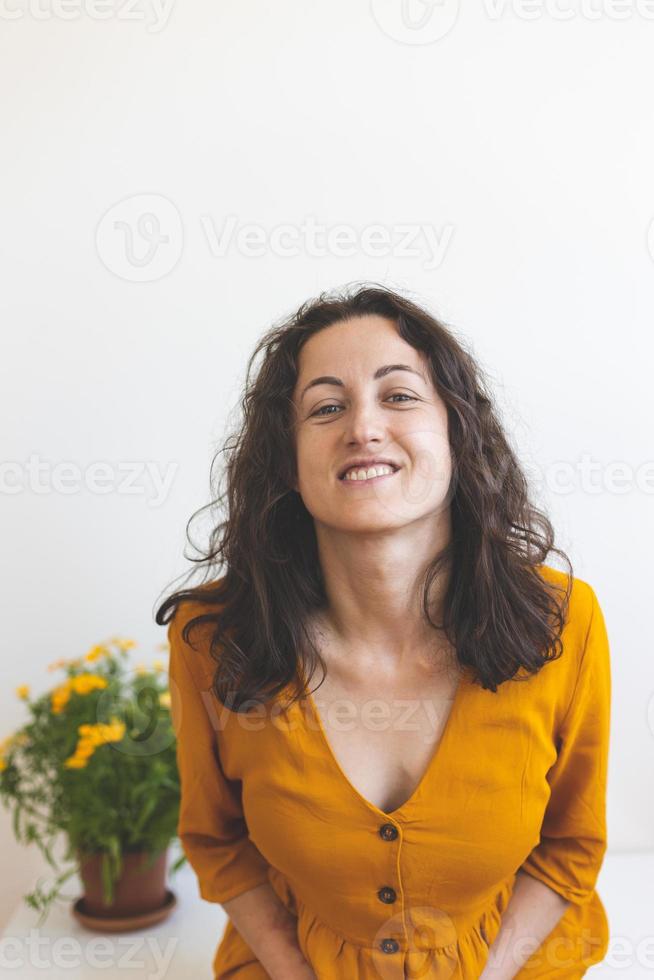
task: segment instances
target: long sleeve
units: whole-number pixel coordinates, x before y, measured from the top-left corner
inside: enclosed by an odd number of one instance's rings
[[[210,717],[217,717],[217,709],[207,710],[206,703],[210,697],[218,708],[220,704],[210,690],[206,666],[199,662],[202,652],[198,650],[194,634],[191,638],[195,646],[185,643],[181,635],[180,613],[178,609],[168,628],[170,652],[169,669],[172,719],[177,738],[176,752],[181,788],[180,810],[177,830],[183,850],[197,876],[201,898],[209,901],[222,903],[268,880],[267,863],[249,837],[242,809],[240,782],[228,781],[222,770],[216,733]]]
[[[583,584],[590,592],[590,618],[574,691],[561,728],[558,756],[547,777],[551,792],[541,828],[541,840],[522,865],[522,869],[543,882],[572,903],[583,903],[593,892],[607,846],[606,819],[606,789],[609,745],[611,682],[609,647],[604,618],[595,593],[588,584]]]

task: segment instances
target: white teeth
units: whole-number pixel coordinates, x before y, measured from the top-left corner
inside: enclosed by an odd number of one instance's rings
[[[366,469],[353,469],[348,471],[343,478],[345,480],[363,480],[373,478],[373,477],[394,472],[393,468],[387,465],[380,465]]]

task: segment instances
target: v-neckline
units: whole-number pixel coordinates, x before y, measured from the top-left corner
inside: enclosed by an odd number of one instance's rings
[[[460,709],[460,704],[469,680],[469,666],[463,665],[459,667],[460,674],[448,716],[443,730],[426,767],[412,793],[401,805],[390,811],[385,811],[369,800],[356,788],[342,767],[331,745],[312,695],[308,689],[304,672],[300,665],[300,675],[304,696],[316,721],[318,734],[332,766],[342,781],[353,795],[362,803],[381,817],[395,819],[415,802],[444,752],[443,747],[448,738],[451,740],[451,731]]]

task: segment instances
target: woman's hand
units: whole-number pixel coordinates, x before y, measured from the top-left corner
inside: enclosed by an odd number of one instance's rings
[[[551,961],[545,949],[540,946],[571,904],[539,880],[518,868],[512,894],[503,915],[500,930],[490,948],[488,960],[478,980],[512,980],[531,955],[538,950],[550,967],[557,966],[565,973],[565,967],[558,960]]]
[[[297,945],[295,945],[281,952],[277,961],[279,966],[274,965],[271,963],[268,968],[271,980],[318,980],[317,976]]]
[[[318,980],[317,976],[309,964],[305,960],[303,965],[298,966],[296,969],[286,972],[285,975],[284,980]],[[281,975],[279,980],[282,980]]]
[[[288,911],[269,883],[263,883],[223,903],[223,907],[237,929],[271,980],[318,980],[300,948],[297,935],[297,918]]]

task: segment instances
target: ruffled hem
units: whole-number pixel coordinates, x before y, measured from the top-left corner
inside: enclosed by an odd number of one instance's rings
[[[477,980],[488,958],[489,950],[500,930],[503,915],[513,891],[514,877],[505,883],[488,906],[462,924],[462,919],[455,925],[448,916],[434,928],[433,909],[424,908],[425,918],[420,922],[420,908],[410,910],[414,930],[407,930],[408,941],[389,953],[383,951],[381,941],[389,932],[389,920],[379,934],[366,943],[337,931],[297,900],[283,876],[273,871],[270,884],[291,913],[297,916],[298,945],[320,980],[403,980],[407,977],[420,977],[424,980]],[[577,980],[583,976],[590,965],[600,961],[606,953],[607,941],[596,947],[592,956],[583,958],[576,943],[577,954],[569,950],[563,974],[560,947],[578,937],[582,926],[590,926],[604,934],[598,909],[604,909],[596,895],[596,902],[591,901],[583,906],[571,906],[543,944],[516,975],[516,980],[559,980],[564,974],[567,980]],[[268,976],[229,920],[214,959],[214,980],[264,980]],[[549,962],[554,944],[559,951],[556,962]],[[448,932],[453,938],[447,942],[441,942]]]
[[[497,894],[494,902],[483,910],[472,925],[449,943],[433,944],[433,932],[420,928],[415,930],[414,941],[395,952],[385,953],[380,946],[388,928],[387,921],[382,934],[368,942],[344,935],[331,927],[295,898],[284,877],[272,870],[271,885],[289,911],[297,917],[298,945],[320,980],[405,980],[406,976],[422,977],[426,980],[471,980],[477,978],[487,958],[490,944],[499,930],[502,914],[511,892],[511,884],[507,885]],[[214,980],[263,980],[267,975],[229,920],[214,959]]]
[[[304,907],[300,907],[298,919],[298,941],[303,953],[316,972],[320,980],[355,980],[403,980],[407,977],[419,977],[431,980],[477,980],[488,957],[490,944],[499,930],[504,900],[500,897],[497,903],[483,911],[475,924],[451,942],[439,945],[430,945],[430,927],[418,926],[409,937],[409,945],[395,952],[385,953],[380,942],[388,931],[387,924],[373,943],[357,943],[342,936]]]

